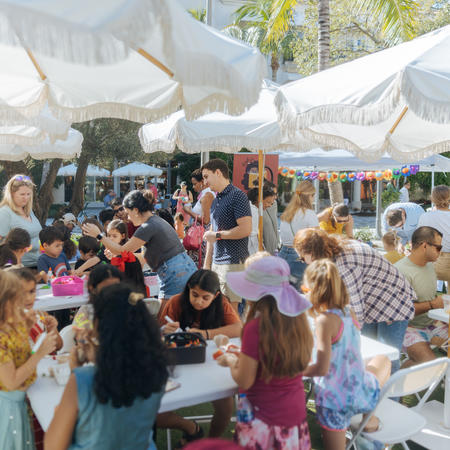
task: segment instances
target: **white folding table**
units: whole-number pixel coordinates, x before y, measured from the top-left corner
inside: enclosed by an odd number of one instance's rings
[[[37,291],[36,300],[34,306],[34,310],[47,311],[52,311],[82,306],[88,302],[88,295],[85,290],[82,295],[66,296],[54,296],[50,287],[47,288],[45,285],[37,285]]]

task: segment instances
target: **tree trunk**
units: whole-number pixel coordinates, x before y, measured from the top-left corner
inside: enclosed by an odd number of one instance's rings
[[[336,203],[343,203],[344,199],[343,194],[342,183],[338,181],[334,182],[331,182],[333,183],[328,182],[330,201],[331,205],[335,204]]]
[[[6,176],[8,180],[13,176],[17,174],[31,175],[30,174],[30,173],[25,161],[19,161],[15,162],[9,161],[2,161],[1,163],[5,171]]]
[[[271,61],[272,77],[272,81],[276,82],[277,80],[277,74],[279,67],[280,67],[278,54],[272,52],[271,57]]]
[[[54,198],[53,195],[53,190],[58,171],[62,163],[62,159],[53,159],[50,163],[45,179],[41,183],[41,187],[37,196],[37,201],[35,205],[35,213],[42,226],[45,226],[46,220],[47,220],[50,207],[53,203]]]
[[[86,176],[87,170],[91,157],[90,153],[87,149],[86,152],[84,145],[83,148],[78,159],[78,163],[77,170],[75,177],[73,189],[73,194],[70,203],[70,209],[73,214],[77,217],[80,212],[84,207],[84,200],[85,198],[84,191],[86,180]]]
[[[330,51],[330,9],[329,0],[319,0],[318,5],[318,25],[319,23],[318,32],[318,70],[321,71],[326,69],[329,67]]]

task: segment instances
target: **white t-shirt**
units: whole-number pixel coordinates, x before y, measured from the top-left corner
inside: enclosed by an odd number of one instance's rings
[[[205,194],[209,192],[210,193],[215,197],[215,193],[208,187],[204,189],[199,193],[199,195],[197,201],[194,206],[192,210],[195,214],[202,216],[203,216],[202,206],[201,204],[201,200]]]
[[[409,202],[409,192],[407,188],[403,186],[400,190],[400,196],[398,202]]]
[[[443,234],[442,243],[443,247],[442,252],[450,252],[450,211],[442,211],[436,210],[434,211],[430,211],[423,214],[419,218],[417,227],[425,226],[429,226],[435,228]]]
[[[280,236],[282,244],[286,246],[292,246],[294,237],[296,232],[301,229],[308,228],[319,227],[319,222],[316,213],[312,210],[308,209],[304,212],[300,209],[299,209],[290,223],[281,220],[280,227]]]
[[[259,219],[258,208],[250,202],[251,215],[252,219],[252,231],[248,239],[248,246],[249,256],[257,252],[259,247],[258,238],[258,231]]]

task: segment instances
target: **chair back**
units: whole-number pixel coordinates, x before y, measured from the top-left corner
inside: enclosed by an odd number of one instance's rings
[[[60,331],[60,335],[63,341],[63,345],[62,348],[57,352],[60,353],[65,353],[70,352],[70,351],[75,345],[75,333],[74,333],[72,325],[68,325]]]
[[[428,397],[444,376],[449,362],[449,358],[441,358],[408,368],[399,370],[390,378],[381,391],[380,398],[387,397],[400,397],[416,393],[424,390],[428,388],[428,392],[422,398],[420,404],[424,403]]]

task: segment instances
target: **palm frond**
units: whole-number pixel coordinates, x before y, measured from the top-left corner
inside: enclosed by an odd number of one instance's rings
[[[237,9],[234,14],[234,23],[236,24],[244,20],[252,19],[251,22],[264,22],[268,21],[270,14],[271,5],[273,0],[246,0],[245,4]]]
[[[409,39],[414,36],[414,28],[415,20],[419,11],[420,3],[416,0],[355,0],[355,6],[360,7],[362,11],[377,15],[381,18],[383,25],[383,29],[388,40],[394,43],[400,38]]]
[[[281,41],[292,24],[294,7],[298,4],[298,0],[273,0],[268,27],[267,40],[271,42]]]

